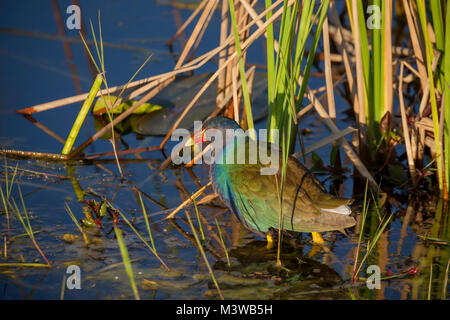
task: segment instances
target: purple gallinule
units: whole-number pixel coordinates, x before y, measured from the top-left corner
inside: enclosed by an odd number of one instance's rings
[[[215,156],[215,161],[210,168],[210,177],[215,191],[244,226],[252,231],[267,236],[269,246],[272,242],[271,229],[279,229],[280,203],[282,203],[282,229],[297,232],[311,232],[314,243],[324,243],[320,232],[339,230],[355,225],[355,219],[350,216],[351,210],[348,205],[352,199],[341,199],[328,194],[317,178],[293,156],[288,158],[284,186],[280,197],[279,187],[281,179],[282,154],[276,149],[279,156],[279,166],[273,174],[263,175],[261,169],[268,166],[261,161],[259,151],[257,161],[249,164],[249,149],[248,138],[244,140],[236,138],[225,141],[221,150],[214,150]],[[242,129],[234,120],[220,116],[206,120],[202,127],[202,136],[194,139],[195,143],[205,142],[204,134],[207,130],[213,135],[215,131],[221,131],[223,137],[226,137],[226,129]],[[231,152],[239,155],[239,150],[245,153],[246,159],[245,163],[240,164],[235,161],[231,164],[227,157]],[[260,149],[262,145],[271,149],[271,144],[265,143],[257,145]],[[222,157],[222,163],[217,162]]]

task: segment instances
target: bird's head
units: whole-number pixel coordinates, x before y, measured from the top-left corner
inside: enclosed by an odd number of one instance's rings
[[[230,130],[242,129],[237,122],[230,118],[222,116],[218,116],[211,118],[207,119],[202,125],[201,132],[194,132],[194,134],[191,138],[186,144],[186,146],[190,146],[209,141],[205,138],[205,134],[208,130],[212,134],[217,131],[221,132],[223,137],[227,136],[226,135],[226,130],[232,129]]]

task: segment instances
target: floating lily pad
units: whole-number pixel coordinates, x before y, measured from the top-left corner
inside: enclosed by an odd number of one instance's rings
[[[132,114],[125,119],[114,126],[115,130],[121,135],[125,135],[132,132],[136,132],[137,123],[140,118],[144,114],[160,111],[163,108],[159,105],[154,103],[144,103],[131,113]],[[106,107],[115,103],[119,98],[115,96],[102,96],[97,100],[93,110],[94,118],[94,125],[96,132],[103,128],[106,124],[110,122],[110,118],[106,111]],[[133,106],[138,101],[130,100],[129,101],[121,102],[111,110],[113,118],[124,112]],[[109,131],[102,136],[101,139],[106,140],[111,139],[111,132]]]
[[[107,109],[108,105],[113,105],[119,98],[116,96],[111,96],[113,95],[107,96],[106,95],[98,98],[94,106],[93,111],[94,115],[102,115],[107,113]],[[158,105],[150,103],[144,103],[131,113],[133,114],[145,114],[154,111],[162,109],[162,107]],[[111,114],[120,114],[132,107],[132,106],[138,102],[133,100],[128,100],[124,102],[121,102],[111,110]]]
[[[210,74],[192,76],[179,78],[161,92],[155,98],[158,100],[150,100],[154,103],[156,101],[162,104],[164,108],[143,116],[137,124],[136,132],[142,135],[159,136],[166,135],[190,102],[210,77]],[[215,110],[216,104],[217,85],[215,82],[207,89],[181,122],[178,128],[191,129],[195,120],[203,120]],[[266,117],[267,113],[267,79],[265,74],[257,73],[254,79],[252,94],[252,109],[254,121],[260,120]],[[161,101],[171,102],[166,104]]]
[[[136,127],[137,123],[141,116],[142,115],[136,115],[132,114],[118,124],[114,126],[115,131],[122,135],[122,136],[131,133],[136,133]],[[109,119],[107,115],[103,115],[102,117],[94,117],[94,125],[96,132],[103,128],[105,124],[109,122]],[[100,139],[107,140],[111,138],[111,131],[107,130],[109,131],[103,135]]]

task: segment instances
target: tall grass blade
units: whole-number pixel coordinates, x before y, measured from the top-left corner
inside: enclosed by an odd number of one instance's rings
[[[149,235],[149,238],[153,249],[156,253],[156,250],[150,227],[146,210],[142,197],[140,192],[138,192],[139,197],[141,206],[142,207],[142,211],[146,225]]]
[[[221,299],[224,300],[224,298],[221,291],[212,269],[210,265],[202,245],[193,224],[190,216],[188,212],[186,210],[186,215],[194,237],[196,241],[198,247],[204,260],[209,272],[213,282],[215,285],[218,293]]]
[[[199,212],[196,201],[194,197],[192,197],[192,199],[195,209],[199,226],[200,231],[202,236],[202,240],[204,241],[206,240],[202,226],[202,225]]]
[[[426,53],[426,65],[428,76],[430,92],[431,104],[432,115],[434,130],[434,137],[436,148],[436,154],[437,170],[439,184],[439,188],[442,196],[444,189],[444,185],[443,180],[444,175],[442,161],[442,153],[441,155],[442,146],[440,138],[440,132],[438,110],[436,97],[435,90],[435,83],[433,71],[432,67],[432,63],[434,56],[432,43],[428,32],[427,25],[426,9],[424,0],[417,0],[418,11],[424,37]]]
[[[85,241],[86,245],[89,245],[90,242],[85,231],[84,230],[78,222],[73,213],[70,207],[66,201],[65,204],[65,208],[70,217],[77,227],[80,232],[82,233],[84,241]]]
[[[221,229],[219,224],[216,218],[215,220],[217,227],[218,231],[222,246],[224,250],[226,256],[228,267],[230,267],[230,262],[228,252],[228,248],[227,250],[226,244],[222,235]]]
[[[162,259],[158,254],[155,249],[152,248],[144,238],[136,229],[132,224],[119,209],[118,213],[121,217],[143,242],[148,248],[155,256],[160,262],[164,267],[165,269],[169,271],[170,270],[163,260]]]
[[[448,193],[450,186],[450,1],[447,1],[446,14],[446,22],[447,20],[445,31],[445,52],[443,60],[444,77],[443,86],[444,99],[443,106],[445,110],[444,121],[444,137],[445,145],[444,149],[445,161],[445,175],[447,190],[447,194],[444,194],[444,197],[448,198]]]
[[[24,203],[23,197],[19,187],[18,186],[21,200],[24,212],[25,220],[26,218],[26,224],[19,209],[13,197],[11,200],[12,200],[12,205],[10,202],[9,204],[11,208],[15,213],[21,223],[27,234],[42,257],[44,259],[48,266],[50,266],[50,263],[41,249],[37,243],[34,236],[34,232],[33,231],[29,220],[27,211],[25,206]]]

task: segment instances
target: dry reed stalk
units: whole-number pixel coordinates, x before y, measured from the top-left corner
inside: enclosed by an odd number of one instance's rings
[[[128,98],[129,99],[141,94],[146,91],[152,88],[163,80],[169,76],[174,76],[180,73],[193,70],[198,68],[204,65],[208,61],[214,57],[218,53],[222,53],[226,47],[232,43],[234,39],[231,34],[220,46],[208,52],[194,60],[185,64],[183,67],[173,71],[158,75],[150,78],[155,81],[132,92]],[[283,0],[279,0],[270,7],[260,14],[262,17],[267,11],[271,10],[280,4]],[[255,23],[249,23],[244,27],[240,30],[240,34],[246,32]],[[219,65],[219,70],[221,67]]]
[[[297,119],[299,119],[312,109],[315,106],[312,102],[301,109],[297,114]],[[345,75],[342,75],[338,80],[333,83],[333,89],[339,85],[344,81],[345,81],[346,77]],[[327,90],[326,85],[310,91],[314,94],[315,95],[322,92]],[[327,95],[323,94],[318,97],[318,101],[322,102]],[[308,96],[305,92],[305,97],[309,97]]]
[[[242,0],[238,0],[240,1],[240,5],[239,7],[241,16],[240,20],[241,22],[237,26],[242,27],[246,25],[250,22],[250,17],[248,13],[242,4]],[[240,39],[241,42],[245,41],[248,37],[250,32],[250,29],[246,29],[248,30],[244,31],[243,35]],[[246,57],[247,53],[246,51],[242,53],[242,58],[245,66]],[[258,1],[259,0],[255,0],[251,3],[251,7],[254,7]]]
[[[233,97],[233,92],[229,92],[218,107],[208,118],[211,118],[218,115],[222,110],[226,107]],[[168,157],[161,165],[159,169],[159,170],[163,170],[167,168],[167,167],[171,162],[172,161],[171,157]],[[248,80],[248,83],[250,83],[251,76],[253,75],[255,71],[255,67],[253,66],[246,72],[246,76]],[[179,152],[184,147],[180,145],[178,150],[173,150],[173,152]],[[240,86],[241,88],[242,83],[240,79],[237,85],[239,89]],[[159,146],[158,145],[158,150],[161,150]]]
[[[222,0],[221,20],[220,37],[220,46],[223,46],[227,38],[228,34],[228,13],[229,9],[228,4],[228,0]],[[225,81],[226,77],[225,70],[219,74],[218,78],[217,87],[217,94],[216,105],[219,106],[223,100],[225,96],[224,87],[225,89]],[[222,50],[219,54],[218,67],[220,68],[226,60],[226,50]]]
[[[172,6],[172,13],[177,30],[181,29],[183,25],[183,19],[181,16],[180,11],[176,6]],[[186,44],[186,35],[183,30],[179,36],[179,40],[181,48],[183,48]],[[173,47],[172,43],[166,43],[166,47],[167,45],[169,49],[170,54],[171,52],[175,63],[176,63],[176,58],[174,54],[173,56]]]
[[[186,61],[188,61],[192,60],[195,54],[197,48],[210,22],[219,3],[219,0],[217,0],[210,11],[205,21],[204,23],[203,21],[202,27],[200,32],[196,38],[195,44],[193,46],[190,54]]]
[[[36,105],[26,108],[15,111],[20,114],[28,114],[28,115],[53,109],[70,104],[83,101],[88,97],[89,93],[85,93],[73,96],[55,100],[41,104]],[[157,81],[156,79],[163,77],[165,74],[163,75],[159,75],[131,82],[127,86],[126,84],[109,88],[109,91],[105,89],[101,90],[97,93],[96,98],[102,95],[111,94],[120,90],[127,88],[127,89],[147,83],[151,81]]]
[[[328,22],[328,18],[325,18],[323,25],[323,31],[322,29],[323,34],[324,54],[325,75],[327,100],[328,112],[329,116],[334,122],[336,118],[335,102],[334,97],[334,90],[332,76],[332,72],[330,56],[330,48],[329,35]]]
[[[248,71],[248,76],[246,72],[246,76],[247,80],[248,92],[251,99],[253,91],[253,86],[255,74],[255,66],[252,66]],[[245,109],[244,106],[243,108]]]
[[[24,114],[23,115],[24,117],[34,125],[58,141],[63,144],[65,144],[65,140],[55,133],[49,129],[49,128],[42,124],[31,116],[32,115]]]
[[[144,90],[139,89],[141,94],[145,91],[149,90],[156,86],[168,77],[177,75],[178,74],[194,70],[199,68],[214,57],[218,53],[235,40],[232,35],[228,37],[223,45],[218,47],[187,63],[181,68],[161,74],[138,80],[125,84],[109,88],[109,91],[105,89],[99,91],[96,97],[106,94],[111,94],[120,90],[128,89],[148,83]],[[63,98],[21,109],[15,112],[22,114],[30,114],[49,110],[70,104],[83,101],[84,101],[90,93],[84,93],[84,94]],[[264,16],[269,10],[272,10],[280,4],[284,0],[278,0],[271,6],[260,14],[260,16]],[[250,23],[242,30],[239,32],[244,32],[254,25],[254,23]],[[139,94],[132,94],[131,99]]]
[[[334,42],[342,53],[342,56],[347,77],[348,84],[351,95],[351,99],[353,100],[353,109],[356,116],[358,113],[358,108],[359,104],[358,97],[356,93],[356,87],[353,76],[353,72],[352,67],[350,61],[350,54],[347,49],[350,45],[345,38],[345,34],[346,29],[344,29],[341,23],[334,3],[331,0],[329,15],[330,21],[334,23],[337,27],[333,37]],[[352,137],[352,143],[357,150],[359,150],[359,141],[358,134],[354,133]],[[332,29],[329,25],[330,32]],[[352,37],[348,40],[351,41]]]
[[[205,149],[204,149],[197,155],[191,161],[184,166],[189,167],[190,167],[194,164],[207,152],[212,149],[212,144],[208,144]]]
[[[406,151],[409,170],[411,176],[414,180],[416,174],[415,165],[413,157],[413,153],[411,145],[411,141],[409,131],[407,120],[407,117],[405,109],[403,93],[403,77],[404,65],[402,62],[400,69],[400,81],[398,90],[400,107],[402,120],[402,124]]]
[[[406,67],[412,72],[420,79],[421,76],[419,72],[408,63],[407,61],[403,60],[402,62],[404,65]],[[407,78],[404,78],[403,81],[406,82],[405,79]],[[412,82],[411,80],[410,82]]]
[[[168,77],[200,68],[202,66],[216,55],[222,48],[219,47],[206,53],[200,57],[188,63],[181,68],[176,70],[153,76],[121,85],[109,88],[109,90],[104,89],[99,91],[96,96],[99,96],[107,94],[111,94],[120,90],[130,89],[138,85],[148,84],[134,91],[129,95],[127,99],[131,99],[155,87]],[[31,114],[46,111],[70,104],[83,101],[84,101],[90,93],[86,93],[55,100],[16,111],[18,114]],[[228,40],[230,44],[232,40],[231,36]]]
[[[82,151],[89,145],[104,135],[107,131],[127,117],[132,114],[132,112],[142,105],[144,103],[153,97],[163,89],[171,82],[173,81],[173,77],[168,77],[163,81],[155,88],[148,93],[138,101],[131,107],[117,117],[112,121],[105,126],[88,139],[77,148],[68,155],[71,159]]]
[[[212,182],[210,182],[204,186],[196,192],[186,200],[179,206],[173,211],[171,213],[167,215],[165,219],[173,219],[178,212],[180,211],[192,202],[192,199],[196,199],[201,194],[210,186],[211,186]]]
[[[233,97],[233,92],[229,92],[224,98],[220,105],[216,108],[216,110],[207,118],[211,118],[221,113],[225,107],[226,107]],[[251,82],[256,68],[253,66],[246,71],[246,75],[249,91],[250,94],[251,88]],[[237,88],[241,90],[242,83],[241,78],[237,83]]]
[[[425,89],[428,84],[428,78],[426,69],[425,58],[425,45],[422,33],[416,4],[411,0],[403,0],[403,6],[408,25],[411,41],[416,59],[417,68],[420,75],[421,86],[423,91],[425,91]]]
[[[411,133],[411,138],[412,156],[415,164],[416,164],[418,157],[418,151],[419,149],[418,142],[419,144],[418,135],[417,129],[416,131],[414,127]]]
[[[66,58],[70,71],[74,85],[76,93],[82,93],[82,88],[76,66],[73,60],[73,56],[71,47],[69,42],[66,40],[62,40],[62,43]],[[63,21],[62,15],[57,0],[52,0],[51,2],[54,15],[58,31],[59,36],[60,36],[64,39],[65,37],[65,25]]]
[[[385,42],[384,43],[384,82],[384,114],[388,112],[392,115],[393,113],[393,82],[392,71],[393,67],[392,62],[392,41],[391,37],[392,27],[392,0],[387,0],[382,2],[385,7],[385,12],[384,21],[385,25],[384,34],[385,32],[384,38]],[[401,72],[401,78],[403,75]]]
[[[166,44],[166,45],[171,46],[172,44],[175,40],[177,38],[184,32],[187,27],[195,18],[198,14],[203,8],[209,0],[203,0],[199,5],[189,17],[177,31],[172,37]]]
[[[240,0],[241,3],[248,13],[253,20],[258,24],[259,21],[262,24],[261,16],[258,16],[256,12],[253,8],[254,4],[250,5],[246,0]],[[277,52],[278,50],[278,41],[274,39],[274,48]],[[267,39],[267,33],[264,33],[264,35]]]
[[[226,95],[231,92],[233,92],[233,81],[237,81],[240,77],[240,73],[237,73],[233,76],[233,68],[239,68],[239,59],[240,57],[236,56],[233,63],[229,64],[225,72],[224,94]],[[236,12],[236,18],[237,22],[238,30],[241,30],[246,25],[248,25],[248,14],[245,9],[240,0],[235,0],[235,6],[237,7]],[[247,39],[249,34],[250,29],[246,28],[243,32],[241,31],[239,33],[239,38],[241,43]],[[234,118],[234,104],[230,104],[228,109],[225,115],[231,118]],[[234,45],[233,45],[228,48],[228,56],[233,55],[236,49]],[[237,95],[237,105],[240,105],[242,90]],[[245,66],[246,51],[242,51],[242,61]],[[241,121],[246,120],[245,115],[245,107],[242,114]],[[251,7],[255,5],[257,1],[255,0],[249,6]],[[235,36],[230,28],[230,36],[233,37]],[[243,123],[245,129],[245,124]]]
[[[445,97],[443,94],[442,98],[441,107],[439,118],[439,141],[440,155],[444,155],[444,132],[445,106]],[[448,201],[448,187],[446,182],[445,171],[446,170],[445,165],[445,161],[444,157],[445,156],[441,156],[441,167],[445,169],[443,171],[442,169],[443,189],[444,199]]]
[[[376,182],[353,149],[350,145],[345,139],[346,138],[341,138],[340,141],[342,147],[346,153],[349,159],[352,161],[359,173],[369,181],[371,188],[378,192],[381,191],[379,187]],[[313,103],[316,110],[332,133],[335,134],[339,133],[339,130],[333,121],[329,117],[329,116],[319,100],[312,92],[308,85],[307,87],[308,99]],[[299,84],[302,80],[302,77],[299,78]]]
[[[237,107],[238,105],[237,112],[238,112],[237,119],[241,118],[241,124],[243,128],[247,129],[246,109],[243,103],[242,106],[242,115],[240,118],[239,109],[239,105],[241,105],[242,97],[244,93],[242,87],[238,87],[238,92],[237,102],[238,100]],[[248,13],[242,4],[240,0],[239,0],[238,17],[238,28],[241,28],[249,23],[250,18]],[[240,42],[244,41],[248,38],[250,30],[247,29],[240,38]],[[245,67],[246,62],[247,51],[242,51],[242,61]],[[236,64],[235,71],[238,71],[239,57],[236,57]],[[251,84],[247,83],[247,89],[250,96],[251,90]],[[258,2],[255,0],[251,4],[251,8]],[[239,79],[240,73],[236,72],[236,79]]]
[[[337,140],[342,138],[349,134],[354,132],[358,130],[352,127],[348,127],[336,133],[333,133],[329,136],[321,140],[306,148],[305,149],[303,155],[301,151],[293,154],[294,157],[300,157],[308,154],[329,144],[336,141]]]
[[[417,153],[416,159],[417,165],[421,168],[423,165],[424,146],[427,145],[425,135],[425,131],[422,127],[418,127],[418,136]],[[420,105],[419,106],[419,111],[418,115],[419,121],[429,119],[423,117],[423,112],[430,98],[430,89],[429,84],[427,79],[424,89],[422,86],[423,93]],[[435,55],[432,64],[432,70],[436,70],[438,59],[438,55]],[[429,131],[434,131],[434,127],[433,129]],[[433,121],[430,119],[431,123]]]
[[[400,255],[401,253],[404,239],[407,234],[408,227],[410,222],[411,222],[411,218],[413,218],[415,214],[415,210],[411,197],[411,195],[409,195],[407,204],[408,203],[403,220],[400,235],[397,246],[397,254]]]
[[[351,9],[353,21],[353,32],[355,49],[356,63],[356,88],[358,99],[358,107],[356,115],[357,119],[359,134],[360,144],[360,148],[364,148],[367,142],[367,136],[366,115],[364,83],[363,66],[360,37],[360,33],[358,19],[358,0],[352,0],[352,7]],[[360,153],[366,153],[362,149]]]
[[[218,3],[218,0],[210,0],[205,7],[197,23],[182,52],[175,66],[175,69],[179,69],[186,58],[190,50],[194,44],[197,37],[201,31],[204,27],[206,28],[205,22],[207,21],[208,17]]]
[[[225,95],[226,95],[233,92],[232,88],[233,74],[232,70],[234,69],[237,64],[237,63],[236,59],[233,59],[227,66],[224,70],[225,76],[225,85],[224,90]],[[228,49],[228,57],[229,57],[235,54],[235,47],[231,45]]]

